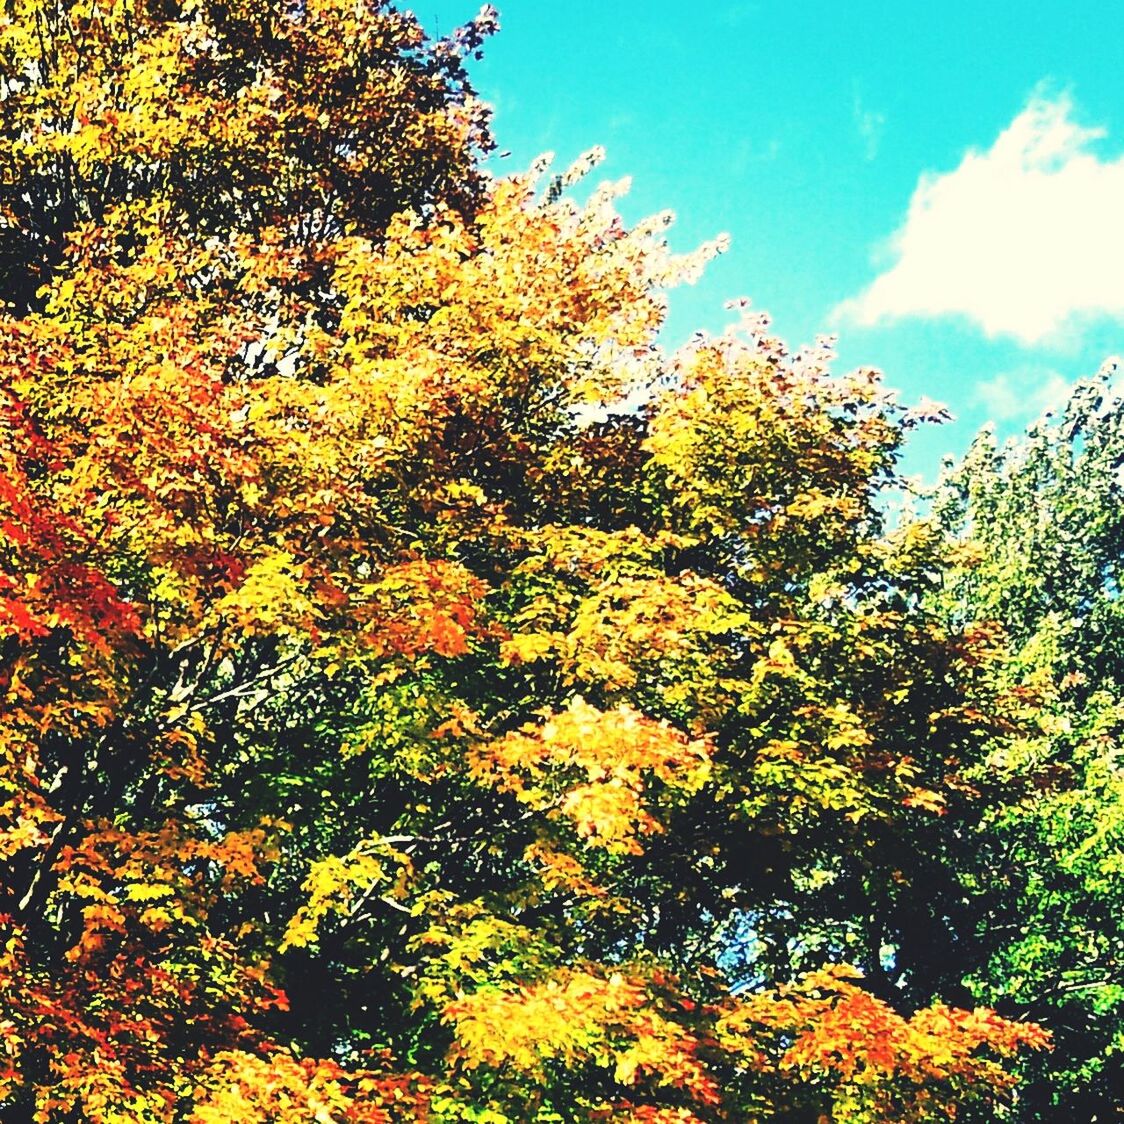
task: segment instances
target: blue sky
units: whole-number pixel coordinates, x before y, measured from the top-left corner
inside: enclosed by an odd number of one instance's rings
[[[1111,354],[1124,353],[1124,67],[1124,4],[945,1],[939,4],[862,0],[845,4],[788,0],[671,2],[499,0],[501,29],[472,70],[480,93],[495,106],[498,147],[512,152],[497,168],[521,169],[542,151],[554,151],[561,168],[594,144],[608,149],[596,178],[632,177],[633,189],[621,207],[629,220],[669,208],[678,215],[671,242],[682,251],[727,231],[733,244],[695,287],[674,291],[667,343],[676,344],[697,328],[719,330],[727,323],[726,300],[744,295],[773,316],[776,332],[794,346],[825,330],[839,334],[839,366],[876,365],[907,402],[927,396],[947,404],[958,420],[916,438],[906,466],[931,477],[944,452],[961,452],[981,423],[993,418],[1003,434],[1015,432]],[[476,13],[472,0],[423,0],[413,8],[429,32],[445,32]]]

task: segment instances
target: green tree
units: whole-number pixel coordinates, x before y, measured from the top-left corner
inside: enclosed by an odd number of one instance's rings
[[[942,597],[950,620],[998,622],[1009,638],[1012,654],[1009,682],[1039,699],[1044,720],[1039,734],[1004,746],[991,760],[996,774],[1029,778],[1031,786],[993,811],[978,842],[979,867],[969,876],[971,886],[991,900],[983,928],[999,938],[986,971],[973,973],[973,988],[980,999],[1039,1020],[1055,1033],[1056,1052],[1030,1064],[1035,1079],[1025,1092],[1028,1119],[1107,1119],[1124,1108],[1119,1090],[1124,1082],[1124,905],[1119,884],[1124,846],[1124,785],[1120,744],[1124,714],[1124,609],[1120,597],[1124,542],[1124,408],[1111,363],[1075,387],[1065,406],[1001,448],[985,430],[962,461],[950,467],[938,492],[935,511],[942,526],[961,543],[965,562],[949,575]]]

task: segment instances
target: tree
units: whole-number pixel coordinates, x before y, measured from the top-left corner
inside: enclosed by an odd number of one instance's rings
[[[608,184],[579,206],[568,192],[596,155],[539,190],[541,171],[493,181],[479,167],[491,140],[462,65],[495,26],[490,8],[447,40],[428,41],[412,18],[380,3],[13,3],[1,26],[3,169],[0,546],[0,853],[4,942],[0,956],[1,1099],[7,1119],[55,1121],[939,1120],[1002,1113],[1013,1086],[1007,1058],[1047,1042],[1038,1026],[937,1001],[963,979],[956,882],[941,852],[990,808],[973,768],[1024,719],[986,630],[950,627],[925,598],[945,566],[943,538],[921,523],[887,534],[880,512],[910,415],[866,372],[831,376],[824,348],[791,357],[754,317],[667,360],[656,346],[665,290],[718,249],[672,259],[660,219],[626,228]]]
[[[1124,792],[1119,763],[1124,697],[1120,587],[1122,550],[1121,465],[1124,461],[1124,404],[1115,385],[1115,365],[1109,362],[1096,376],[1079,382],[1058,414],[1041,417],[1023,436],[999,448],[991,431],[983,431],[962,461],[950,466],[936,496],[935,515],[961,552],[962,565],[949,571],[941,598],[950,620],[997,622],[1010,640],[1010,683],[1037,696],[1043,719],[1036,734],[1006,747],[994,758],[997,772],[1031,778],[1032,784],[991,812],[976,839],[974,881],[992,886],[988,930],[1001,935],[986,966],[973,978],[975,996],[1045,1022],[1056,1034],[1057,1052],[1032,1062],[1024,1101],[1031,1119],[1105,1119],[1123,1108],[1121,951],[1124,946],[1119,878],[1124,826]]]

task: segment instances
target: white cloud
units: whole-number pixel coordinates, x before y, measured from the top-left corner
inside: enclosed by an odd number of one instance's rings
[[[859,93],[855,91],[852,110],[855,127],[863,144],[865,158],[869,161],[873,160],[877,155],[886,121],[885,114],[873,111],[865,106]]]
[[[1055,370],[1036,370],[1024,368],[1011,372],[1004,372],[978,384],[974,389],[973,401],[987,410],[992,421],[1002,421],[1039,417],[1048,410],[1057,411],[1065,405],[1073,385]]]
[[[863,325],[909,316],[964,315],[991,336],[1011,335],[1025,345],[1037,343],[1086,318],[1106,316],[1124,319],[1124,156],[1102,162],[1090,148],[1105,132],[1074,123],[1070,98],[1035,96],[986,152],[970,150],[954,172],[924,175],[915,189],[905,222],[890,242],[895,262],[862,293],[840,305],[836,314]]]

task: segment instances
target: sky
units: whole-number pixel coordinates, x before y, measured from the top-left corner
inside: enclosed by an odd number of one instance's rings
[[[620,207],[628,222],[669,208],[677,215],[670,242],[680,252],[727,232],[732,245],[695,286],[673,291],[665,342],[673,347],[699,329],[719,331],[731,320],[725,302],[744,296],[772,316],[775,332],[795,347],[825,332],[839,336],[837,367],[874,366],[908,404],[925,397],[947,404],[956,420],[914,437],[904,467],[932,479],[944,454],[960,454],[988,420],[1006,437],[1065,399],[1068,386],[1124,350],[1124,66],[1124,5],[1076,0],[1063,4],[1016,0],[850,0],[695,1],[497,0],[501,27],[471,71],[478,92],[495,107],[496,172],[524,170],[541,152],[555,152],[558,171],[596,144],[608,152],[594,179],[632,177],[632,190]],[[413,9],[429,33],[446,33],[476,13],[472,0],[418,0]]]

